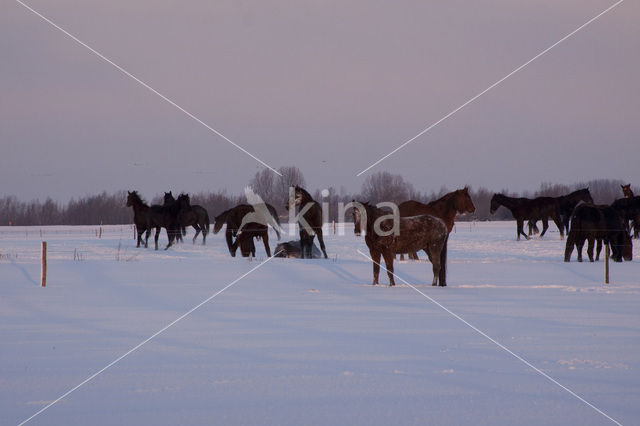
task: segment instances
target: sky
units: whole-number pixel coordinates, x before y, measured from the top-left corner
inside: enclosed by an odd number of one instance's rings
[[[203,1],[180,2],[164,0],[110,1],[30,0],[28,5],[272,167],[295,165],[303,172],[310,189],[334,187],[358,192],[367,175],[381,170],[399,174],[423,192],[466,186],[515,191],[534,190],[543,182],[570,184],[600,178],[621,179],[637,186],[640,182],[640,119],[640,48],[640,5],[630,0],[625,1],[361,176],[355,175],[616,2],[599,0],[478,1]],[[138,190],[148,198],[168,190],[194,192],[223,190],[236,194],[264,166],[13,0],[3,0],[0,22],[0,196],[14,195],[23,200],[50,197],[61,201],[103,191]]]

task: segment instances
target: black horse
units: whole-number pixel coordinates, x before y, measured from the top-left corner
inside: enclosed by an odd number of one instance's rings
[[[638,238],[640,233],[640,196],[634,196],[632,197],[622,198],[615,201],[610,206],[617,211],[627,229],[630,229],[629,222],[634,230],[633,234],[634,238]]]
[[[152,227],[150,220],[149,210],[150,208],[142,199],[136,191],[128,191],[126,206],[128,207],[132,207],[134,212],[134,222],[137,232],[137,247],[140,247],[142,240],[142,235],[146,232],[144,243],[145,248],[148,248],[148,240]]]
[[[176,202],[178,206],[177,221],[184,235],[187,235],[184,230],[186,226],[192,226],[196,231],[192,241],[194,244],[200,231],[202,234],[202,244],[206,245],[206,237],[209,232],[210,226],[209,216],[207,210],[203,207],[199,205],[191,205],[189,194],[180,194]]]
[[[544,236],[549,226],[548,219],[551,218],[559,229],[562,238],[564,235],[563,230],[563,226],[560,219],[559,203],[554,197],[538,197],[534,199],[519,197],[509,197],[502,194],[494,194],[491,200],[490,211],[492,215],[501,205],[510,210],[517,223],[517,240],[520,240],[520,235],[523,235],[528,241],[529,237],[523,230],[524,220],[529,219],[533,221],[542,220],[543,224],[543,230],[540,236]]]
[[[152,205],[149,209],[149,217],[151,226],[156,230],[154,238],[155,242],[155,250],[158,250],[158,241],[161,228],[165,228],[168,239],[168,244],[165,248],[165,250],[172,246],[177,238],[181,238],[182,232],[177,220],[177,215],[180,207],[176,203],[169,205]]]
[[[164,193],[163,201],[163,205],[166,207],[171,208],[176,211],[179,211],[179,207],[176,203],[177,201],[172,194],[172,190]],[[183,236],[186,235],[186,227],[182,226],[178,223],[180,230],[175,237],[177,242],[183,242]],[[176,218],[177,221],[177,215]]]
[[[586,239],[588,243],[587,253],[590,261],[593,262],[593,254],[594,242],[598,241],[596,259],[598,259],[603,242],[610,244],[613,261],[621,262],[623,258],[628,261],[632,260],[632,243],[629,234],[616,210],[612,206],[585,204],[578,205],[575,209],[571,219],[571,226],[566,243],[564,261],[569,263],[575,245],[578,255],[578,262],[582,262],[582,249]]]
[[[559,211],[561,224],[562,224],[564,233],[568,234],[570,221],[573,211],[577,205],[581,202],[589,203],[593,204],[593,200],[588,188],[583,188],[562,196],[554,197],[558,202]],[[539,232],[537,228],[536,223],[529,219],[529,235]]]
[[[323,233],[322,228],[323,224],[322,209],[319,203],[314,200],[308,192],[299,186],[290,187],[290,198],[285,206],[287,210],[297,208],[299,209],[297,222],[299,227],[299,231],[301,248],[301,258],[313,258],[312,253],[313,242],[315,235],[317,235],[320,246],[325,258],[328,258],[323,239]]]
[[[255,210],[253,206],[246,204],[240,204],[217,215],[214,220],[214,226],[213,233],[216,234],[221,230],[222,226],[226,224],[226,228],[225,235],[228,248],[232,257],[235,257],[238,246],[240,246],[242,255],[247,258],[251,252],[255,255],[255,246],[252,251],[253,242],[253,238],[262,238],[266,253],[270,258],[271,254],[268,242],[268,227],[265,223],[243,221],[246,215],[251,214],[255,214]],[[280,224],[277,213],[274,207],[269,204],[265,204],[269,213],[277,224]],[[280,239],[279,229],[275,228],[278,240]]]
[[[363,226],[366,230],[365,241],[368,247],[373,263],[373,286],[378,284],[381,255],[384,259],[389,279],[390,286],[395,286],[393,263],[396,253],[408,253],[423,250],[427,251],[432,264],[433,274],[432,285],[446,286],[446,263],[441,262],[441,253],[445,246],[449,232],[447,226],[443,220],[431,215],[425,215],[409,217],[396,217],[399,222],[396,229],[398,233],[394,232],[394,218],[383,219],[383,216],[389,216],[388,212],[367,203],[362,203],[362,209],[354,208],[353,217],[355,225],[354,229],[357,233]]]

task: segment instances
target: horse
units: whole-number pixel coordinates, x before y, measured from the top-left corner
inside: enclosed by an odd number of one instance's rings
[[[426,204],[413,200],[406,201],[398,205],[399,212],[401,217],[407,217],[428,214],[435,216],[443,220],[447,226],[449,234],[453,228],[456,214],[475,213],[475,206],[469,194],[467,187],[448,193],[439,199]],[[444,257],[440,262],[446,265],[447,244],[442,252]],[[409,257],[418,260],[418,253],[409,253]]]
[[[408,253],[426,250],[432,263],[433,277],[432,285],[446,286],[446,264],[441,262],[442,252],[445,248],[449,232],[447,225],[442,219],[432,215],[424,215],[409,217],[398,217],[399,222],[397,235],[393,230],[394,226],[393,218],[384,219],[383,216],[389,216],[388,212],[367,203],[361,203],[363,212],[359,207],[353,210],[354,229],[361,230],[363,220],[366,231],[365,240],[368,247],[373,264],[373,285],[377,285],[379,274],[381,255],[384,259],[389,279],[390,286],[395,286],[393,263],[396,253]],[[379,226],[380,233],[375,228]]]
[[[163,201],[163,205],[167,207],[175,208],[177,211],[180,208],[176,204],[176,200],[172,194],[172,190],[164,193]],[[184,226],[180,226],[180,231],[176,235],[176,242],[183,242],[183,236],[186,235],[186,229]]]
[[[128,207],[132,207],[134,212],[134,222],[137,232],[137,248],[139,248],[142,242],[142,235],[146,232],[144,244],[145,248],[148,248],[148,240],[152,227],[150,223],[149,210],[150,207],[146,204],[135,190],[133,191],[128,191],[126,206]]]
[[[542,220],[543,224],[543,230],[540,236],[544,236],[548,228],[548,219],[550,216],[558,228],[562,238],[564,235],[563,230],[563,226],[560,220],[559,201],[552,197],[538,197],[534,199],[510,197],[502,194],[494,194],[491,199],[490,210],[490,214],[493,214],[501,205],[510,210],[517,223],[517,240],[520,241],[520,235],[522,235],[528,240],[530,237],[523,232],[524,219],[530,219],[534,221]]]
[[[640,196],[632,196],[634,197],[622,198],[614,201],[610,206],[617,211],[625,226],[628,230],[630,229],[629,224],[630,221],[634,230],[633,234],[634,238],[638,238],[640,231]]]
[[[256,238],[262,238],[267,255],[270,257],[271,253],[268,242],[268,226],[262,223],[255,222],[243,223],[243,218],[250,213],[255,213],[254,207],[247,204],[240,204],[217,215],[214,220],[214,226],[213,233],[217,234],[225,223],[226,225],[225,237],[230,254],[234,258],[238,247],[241,246],[241,252],[244,257],[249,257],[246,253],[250,252],[250,248],[253,242],[249,244],[246,240]],[[277,213],[274,207],[270,204],[266,204],[267,209],[278,225],[279,221]],[[280,234],[277,228],[274,228],[279,241]],[[235,236],[237,241],[232,241]],[[242,231],[238,231],[242,225]],[[253,252],[255,255],[255,246]]]
[[[560,222],[562,225],[561,238],[564,233],[568,234],[569,230],[569,225],[571,216],[577,204],[581,202],[589,203],[593,204],[593,200],[588,188],[583,188],[562,196],[554,197],[557,200],[560,218]],[[529,231],[528,235],[536,234],[539,232],[535,222],[532,218],[528,222]]]
[[[195,245],[198,234],[202,231],[202,244],[206,245],[206,237],[209,232],[210,224],[208,213],[201,205],[190,205],[190,198],[188,194],[180,194],[176,202],[179,208],[177,216],[177,221],[183,231],[186,226],[192,226],[196,232],[192,240]],[[182,231],[184,236],[186,232]]]
[[[325,259],[328,258],[325,247],[322,228],[323,222],[322,209],[319,203],[315,201],[307,191],[297,185],[290,188],[290,193],[295,196],[290,198],[284,208],[288,209],[299,207],[298,220],[301,249],[301,258],[312,258],[312,250],[314,238],[317,234],[319,243]]]
[[[165,228],[168,239],[168,244],[165,248],[165,251],[174,244],[174,240],[181,238],[182,232],[177,220],[177,216],[179,208],[177,204],[173,203],[174,204],[154,205],[150,206],[148,213],[151,227],[156,229],[154,238],[155,242],[155,250],[158,250],[158,241],[161,228]]]
[[[585,240],[588,240],[587,252],[590,262],[593,262],[593,252],[594,240],[598,242],[596,259],[598,259],[603,241],[610,244],[612,255],[612,259],[616,262],[622,262],[623,258],[628,261],[632,261],[632,243],[629,234],[615,208],[605,205],[584,204],[577,205],[571,219],[571,226],[566,243],[564,261],[569,262],[575,244],[578,262],[582,262],[582,250]]]
[[[621,185],[622,193],[623,191],[623,196],[626,198],[630,198],[634,197],[634,194],[632,190],[631,189],[631,184],[626,184],[628,185]]]

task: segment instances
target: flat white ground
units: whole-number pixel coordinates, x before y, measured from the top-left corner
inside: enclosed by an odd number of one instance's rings
[[[188,316],[28,422],[47,425],[154,424],[610,424],[611,420],[522,362],[405,284],[390,288],[383,270],[380,286],[372,287],[371,263],[355,250],[369,251],[347,224],[345,235],[325,235],[329,260],[272,259]],[[0,227],[0,424],[20,423],[266,259],[261,243],[257,241],[258,259],[229,258],[222,235],[209,236],[206,247],[188,241],[167,251],[135,248],[131,226],[104,226],[102,238],[96,237],[97,227]],[[611,265],[611,284],[604,285],[604,263],[563,262],[564,243],[556,232],[528,241],[515,241],[515,222],[458,223],[449,240],[448,288],[431,287],[431,265],[427,262],[396,262],[396,274],[619,422],[638,425],[640,413],[640,254],[636,248],[634,261]],[[44,239],[50,247],[47,288],[40,288],[40,242]]]

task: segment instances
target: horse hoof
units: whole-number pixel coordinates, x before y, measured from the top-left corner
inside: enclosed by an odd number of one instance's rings
[[[444,287],[447,286],[446,283],[438,285]]]
[[[389,285],[390,287],[395,286],[395,283],[390,283]]]

